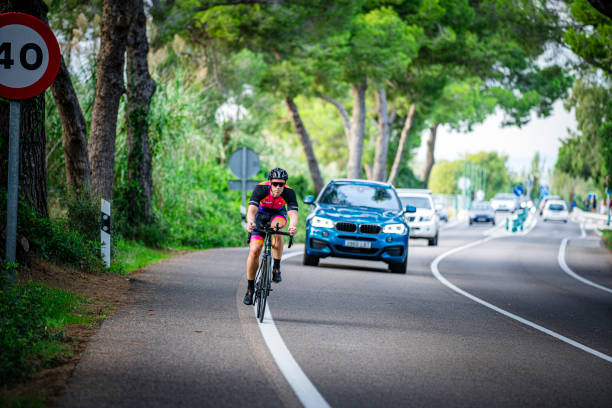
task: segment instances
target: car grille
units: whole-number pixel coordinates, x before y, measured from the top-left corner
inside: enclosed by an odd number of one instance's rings
[[[337,222],[335,226],[337,231],[350,232],[356,232],[358,226],[354,223],[346,222]]]
[[[359,228],[360,232],[364,234],[379,234],[382,230],[381,226],[373,224],[361,224]]]
[[[369,254],[375,254],[378,250],[378,248],[359,248],[347,247],[340,245],[334,245],[334,248],[339,251],[348,253]]]

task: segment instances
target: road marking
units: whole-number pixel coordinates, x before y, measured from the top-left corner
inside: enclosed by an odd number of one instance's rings
[[[612,289],[606,287],[593,282],[582,277],[577,274],[570,269],[565,260],[565,255],[567,244],[569,238],[564,238],[560,246],[558,254],[558,262],[562,270],[570,276],[586,284],[609,293],[612,293]]]
[[[440,261],[449,256],[465,249],[473,247],[491,240],[498,237],[489,237],[452,249],[442,254],[435,258],[431,265],[432,274],[443,284],[452,290],[478,303],[499,313],[544,333],[604,360],[612,363],[612,357],[582,344],[544,327],[498,307],[459,288],[443,277],[438,268]]]
[[[295,360],[283,340],[274,322],[270,309],[270,301],[268,298],[263,324],[256,319],[261,333],[268,348],[280,370],[302,404],[306,408],[315,407],[329,408],[330,406],[318,391]],[[301,251],[287,254],[282,257],[283,260],[303,254]],[[256,307],[254,310],[256,316]]]
[[[586,232],[584,227],[584,223],[581,222],[580,224],[581,234],[581,238],[585,238],[586,236]]]

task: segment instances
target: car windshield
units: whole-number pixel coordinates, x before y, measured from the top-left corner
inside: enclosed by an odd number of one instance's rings
[[[348,184],[334,183],[327,186],[320,198],[319,203],[336,205],[341,206],[361,206],[396,211],[400,211],[399,203],[396,195],[392,189],[380,186],[360,184]]]
[[[429,199],[425,197],[416,197],[412,196],[414,197],[400,197],[401,202],[403,207],[407,205],[411,205],[417,208],[422,209],[431,209],[431,203]]]
[[[472,209],[475,210],[488,210],[491,208],[489,204],[487,203],[477,203],[473,205]]]
[[[515,196],[511,194],[496,194],[494,197],[494,199],[501,200],[514,200],[515,198]]]
[[[552,203],[554,204],[550,204],[549,209],[552,211],[563,211],[565,208],[566,207],[562,204]]]

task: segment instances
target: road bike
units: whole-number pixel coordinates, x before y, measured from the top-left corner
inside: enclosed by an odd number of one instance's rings
[[[284,235],[290,237],[288,248],[292,247],[293,241],[293,237],[289,233],[280,231],[278,228],[273,228],[268,225],[261,229],[254,229],[252,233],[258,233],[264,235],[264,248],[262,252],[260,264],[255,279],[255,295],[256,315],[260,322],[263,322],[266,305],[268,296],[271,291],[272,263],[272,239],[273,235]]]

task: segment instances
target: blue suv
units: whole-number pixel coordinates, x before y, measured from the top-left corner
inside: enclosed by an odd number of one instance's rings
[[[312,196],[305,197],[303,202],[313,206],[306,222],[306,241],[303,260],[304,265],[317,266],[320,259],[328,256],[383,261],[388,263],[390,270],[395,273],[406,273],[408,253],[409,227],[404,218],[405,212],[416,212],[415,207],[409,205],[403,208],[395,190],[391,184],[363,180],[337,179],[329,182],[316,199]]]

